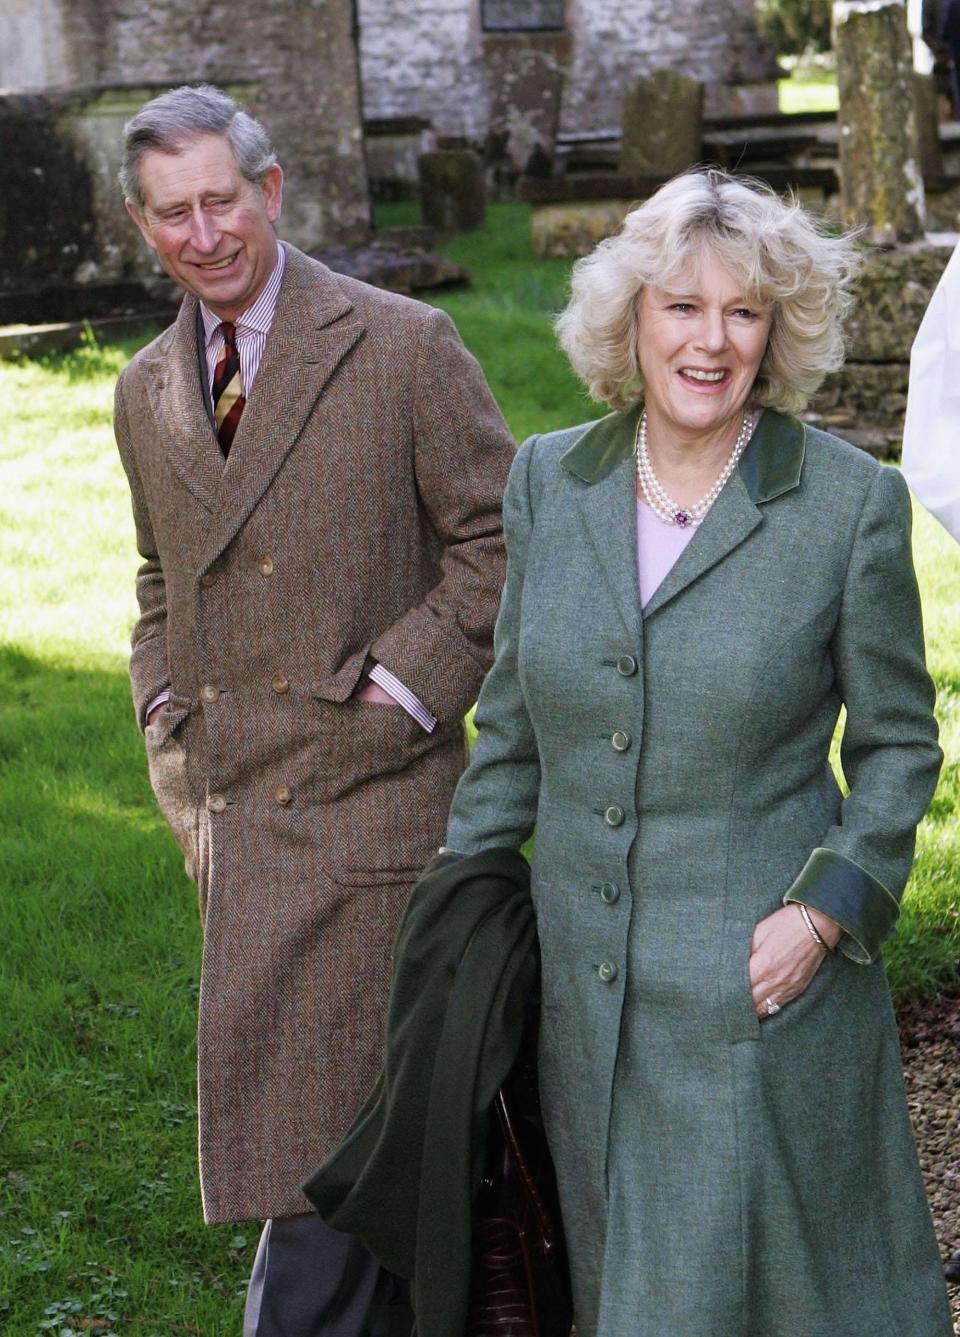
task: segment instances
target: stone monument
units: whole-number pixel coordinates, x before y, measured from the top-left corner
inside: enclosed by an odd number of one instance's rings
[[[648,76],[638,77],[629,83],[624,93],[620,171],[627,174],[672,176],[688,169],[701,159],[704,89],[697,80],[671,69],[658,69]]]
[[[925,221],[924,189],[917,154],[911,43],[903,0],[836,0],[833,11],[839,94],[839,149],[843,224],[864,228],[864,239],[876,246],[889,246],[922,238]]]

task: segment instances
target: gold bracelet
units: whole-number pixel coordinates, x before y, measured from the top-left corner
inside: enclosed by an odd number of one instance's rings
[[[828,944],[816,927],[806,907],[803,903],[797,902],[798,907],[802,916],[804,922],[808,930],[818,945],[826,952],[832,953],[836,950]]]

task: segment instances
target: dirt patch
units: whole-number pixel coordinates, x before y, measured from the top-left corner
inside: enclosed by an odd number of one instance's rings
[[[932,1001],[915,1001],[902,1004],[898,1009],[907,1097],[937,1235],[945,1263],[960,1247],[960,996]],[[960,1279],[948,1285],[956,1334],[960,1337]]]

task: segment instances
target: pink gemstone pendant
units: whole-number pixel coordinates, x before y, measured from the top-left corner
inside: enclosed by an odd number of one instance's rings
[[[690,522],[690,517],[688,513],[683,510],[679,510],[675,513],[674,520],[675,524],[680,527],[684,527]]]

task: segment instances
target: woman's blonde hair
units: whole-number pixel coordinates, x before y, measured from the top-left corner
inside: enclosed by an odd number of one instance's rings
[[[743,284],[743,298],[771,308],[772,321],[768,343],[748,403],[792,412],[802,409],[827,373],[843,365],[842,321],[853,300],[848,290],[858,262],[852,236],[833,237],[792,198],[785,201],[763,183],[711,168],[692,170],[671,180],[625,218],[622,229],[573,266],[571,301],[556,321],[557,336],[575,371],[594,398],[621,409],[643,396],[643,381],[638,361],[639,295],[646,285],[667,289],[703,252],[709,252]]]

